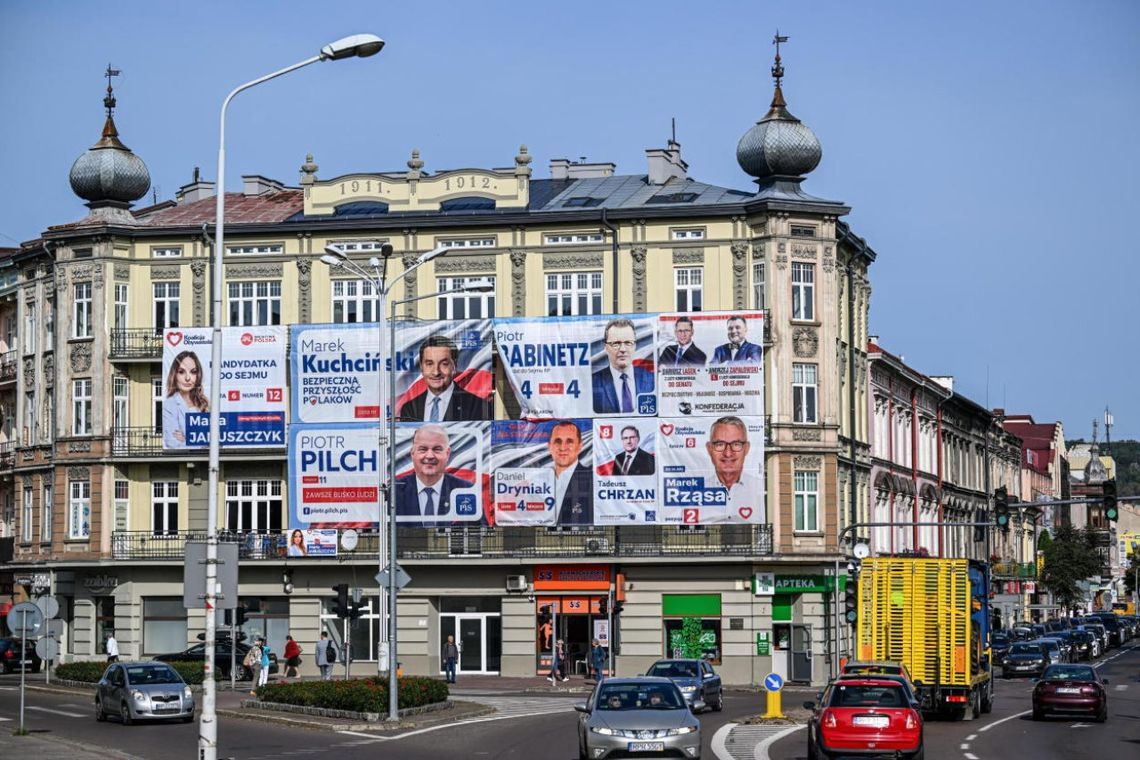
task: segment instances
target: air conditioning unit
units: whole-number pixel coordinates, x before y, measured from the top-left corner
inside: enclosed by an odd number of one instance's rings
[[[589,554],[609,554],[611,553],[609,541],[605,538],[591,538],[586,543],[586,552]]]
[[[525,592],[528,588],[528,583],[525,575],[511,575],[506,577],[506,590],[510,592]]]

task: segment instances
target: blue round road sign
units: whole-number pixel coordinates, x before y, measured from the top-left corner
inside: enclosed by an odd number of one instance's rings
[[[777,674],[771,673],[764,678],[764,685],[767,690],[771,692],[781,691],[784,682],[783,678]]]

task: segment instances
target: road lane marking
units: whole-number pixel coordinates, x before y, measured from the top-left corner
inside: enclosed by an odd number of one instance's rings
[[[970,734],[970,735],[966,737],[966,741],[968,742],[972,742],[977,736],[977,734]]]
[[[768,748],[777,741],[799,730],[806,728],[806,725],[796,725],[788,728],[770,736],[757,744],[754,753],[754,760],[769,760]]]
[[[979,729],[979,732],[984,732],[1005,722],[1011,720],[1030,714],[1033,710],[1027,710],[1011,715],[993,722]]]
[[[69,717],[79,718],[86,717],[84,714],[52,709],[38,706],[29,706],[25,709],[39,711]]]
[[[348,730],[339,730],[335,732],[342,735],[362,737],[375,740],[388,740],[390,737],[376,735],[367,733]]]
[[[710,747],[715,757],[719,760],[733,760],[726,747],[726,739],[733,728],[739,724],[730,721],[715,732],[710,742]]]
[[[960,749],[963,750],[967,750],[970,748],[970,744],[967,742],[960,744]]]
[[[977,756],[971,753],[968,752],[964,754],[964,756],[968,760],[979,760]]]
[[[12,718],[0,717],[0,722],[10,722],[13,720]]]

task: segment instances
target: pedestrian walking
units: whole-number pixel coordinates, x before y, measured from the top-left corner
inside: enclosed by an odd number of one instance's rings
[[[322,680],[331,680],[333,666],[337,660],[336,649],[329,637],[327,632],[322,632],[321,636],[316,645],[316,654],[317,662]]]
[[[261,670],[258,685],[263,686],[267,684],[271,660],[270,655],[271,649],[263,636],[259,640],[259,645],[261,652]]]
[[[302,661],[301,657],[302,649],[300,645],[295,641],[291,635],[287,635],[285,648],[283,653],[286,661],[285,677],[299,677],[299,667]]]
[[[554,683],[561,681],[565,682],[569,680],[565,673],[565,645],[564,640],[558,639],[555,645],[553,653],[551,671],[550,675],[547,679]]]
[[[441,660],[444,662],[446,682],[452,684],[456,684],[456,668],[459,655],[459,648],[456,643],[453,635],[448,635],[446,640],[441,649]]]
[[[597,684],[601,684],[603,680],[605,667],[607,658],[605,649],[601,644],[599,640],[595,638],[592,642],[592,647],[590,653],[591,664],[594,671],[594,676]]]
[[[260,646],[260,639],[254,641],[243,660],[243,664],[250,674],[251,684],[250,695],[256,695],[256,688],[261,684],[262,662],[262,650]]]
[[[119,657],[119,648],[113,631],[108,633],[105,645],[107,657],[107,663],[114,663],[118,661]]]

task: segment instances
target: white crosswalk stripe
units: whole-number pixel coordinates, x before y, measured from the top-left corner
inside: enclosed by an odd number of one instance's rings
[[[756,746],[766,739],[788,730],[789,725],[739,725],[732,728],[725,742],[725,748],[733,760],[753,760],[756,756]]]
[[[495,715],[518,717],[547,714],[572,711],[574,703],[584,701],[584,697],[512,697],[480,696],[476,697],[457,697],[492,707],[496,709]]]

